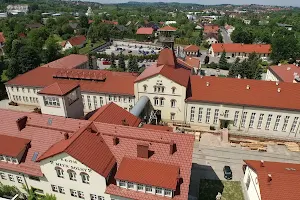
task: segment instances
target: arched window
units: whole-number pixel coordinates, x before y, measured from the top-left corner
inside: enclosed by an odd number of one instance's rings
[[[171,102],[171,107],[174,108],[176,107],[176,100],[172,99]]]
[[[72,170],[68,169],[70,170],[67,170],[67,171],[69,175],[70,180],[76,181],[76,172]]]
[[[161,92],[164,93],[165,87],[161,87]]]
[[[159,105],[159,101],[158,97],[154,97],[154,106],[158,106]]]
[[[157,92],[157,86],[154,86],[154,92]]]
[[[144,91],[145,93],[147,90],[147,85],[143,85]]]
[[[64,173],[63,169],[59,167],[55,167],[56,172],[58,177],[60,178],[64,178]]]
[[[174,87],[172,87],[172,94],[175,94],[176,90],[176,88]]]
[[[89,175],[83,172],[81,172],[80,175],[82,179],[82,182],[88,184],[89,184],[90,179],[89,181]]]
[[[165,99],[164,98],[160,98],[160,106],[164,106],[164,103]]]

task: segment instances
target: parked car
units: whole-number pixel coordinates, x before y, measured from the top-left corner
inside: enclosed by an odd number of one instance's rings
[[[111,65],[111,62],[109,61],[103,61],[103,65]]]
[[[223,170],[224,174],[224,178],[228,180],[231,180],[232,178],[232,171],[230,167],[231,166],[224,166]]]
[[[132,50],[129,50],[128,53],[132,53]]]

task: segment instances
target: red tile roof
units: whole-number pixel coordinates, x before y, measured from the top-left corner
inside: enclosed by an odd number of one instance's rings
[[[88,62],[88,56],[84,55],[75,54],[71,54],[71,55],[66,56],[57,60],[51,62],[42,66],[43,67],[57,68],[70,69],[76,68]]]
[[[99,134],[97,134],[98,130],[94,128],[94,124],[93,123],[88,126],[84,127],[79,130],[70,138],[66,140],[63,140],[49,148],[49,150],[39,157],[38,161],[51,157],[64,152],[71,156],[104,177],[107,177],[116,163],[116,161],[113,155],[103,140],[102,136]],[[94,133],[89,130],[90,128],[95,130]]]
[[[200,63],[201,65],[200,59],[192,57],[186,56],[185,59],[183,59],[177,58],[177,62],[180,64],[185,66],[186,67],[190,69],[196,68],[200,68]]]
[[[214,43],[216,44],[212,44],[213,51],[219,53],[224,52],[222,51],[233,53],[237,52],[246,53],[254,53],[252,52],[258,53],[267,54],[271,53],[271,45],[267,44],[250,44],[232,43],[233,44],[225,43]]]
[[[41,94],[52,95],[59,96],[63,96],[72,91],[76,88],[80,86],[76,83],[64,84],[55,82],[55,83],[52,84],[44,88],[40,91],[37,93]]]
[[[136,33],[136,34],[141,35],[152,35],[153,31],[153,28],[149,27],[142,27],[138,29]]]
[[[185,52],[197,52],[201,49],[197,46],[195,45],[188,45],[190,46],[186,46],[184,49]]]
[[[165,131],[173,132],[173,128],[168,126],[155,125],[149,124],[145,124],[141,127],[143,128],[156,130]]]
[[[160,31],[175,31],[178,29],[174,27],[167,25],[169,26],[165,26],[157,30]]]
[[[0,135],[0,155],[10,156],[13,157],[17,157],[27,146],[30,142],[32,140],[10,136],[4,135]]]
[[[5,42],[5,38],[3,32],[0,32],[0,43],[4,43]]]
[[[272,73],[279,81],[288,82],[293,82],[295,78],[295,74],[300,75],[300,68],[296,66],[293,64],[287,64],[289,65],[274,66],[270,66],[269,69]]]
[[[203,77],[192,75],[191,78],[191,96],[187,98],[187,101],[210,102],[210,103],[227,104],[247,106],[260,107],[265,107],[270,108],[292,110],[300,110],[300,100],[298,97],[298,93],[300,89],[300,85],[291,83],[285,83],[283,82],[278,85],[274,82],[268,81],[255,80],[243,79],[227,78],[211,77]],[[237,93],[239,98],[236,98]],[[246,87],[249,86],[249,89]]]
[[[12,85],[27,86],[41,88],[45,87],[52,84],[56,82],[62,84],[80,84],[81,91],[88,92],[92,92],[114,94],[120,94],[134,96],[134,82],[136,78],[137,78],[135,74],[123,72],[115,72],[102,70],[98,70],[78,69],[65,70],[54,68],[43,67],[39,67],[19,76],[7,82],[6,81],[6,85]],[[67,75],[71,75],[74,77],[82,77],[85,78],[81,80],[61,78],[54,78],[53,76],[58,74],[62,77],[70,77]],[[104,77],[103,81],[94,81],[91,79],[95,78],[98,80],[99,77]]]
[[[257,173],[260,192],[261,196],[261,200],[298,200],[300,195],[300,189],[299,191],[300,183],[299,184],[300,177],[300,164],[285,163],[273,162],[264,161],[263,167],[261,167],[261,161],[245,160],[245,163]],[[272,178],[271,182],[268,181],[268,175],[270,174]]]
[[[205,25],[204,28],[204,33],[218,33],[219,29],[219,26],[217,25]]]
[[[83,45],[86,41],[86,37],[83,35],[77,35],[79,36],[75,36],[67,40],[67,42],[68,42],[73,46],[78,46]]]
[[[138,127],[141,122],[141,119],[135,116],[129,112],[112,102],[108,104],[99,108],[88,120],[90,121],[106,123],[110,124],[121,125],[127,125],[131,126]]]
[[[144,159],[130,158],[124,157],[121,162],[119,166],[118,170],[115,176],[115,179],[127,181],[142,184],[154,186],[163,188],[168,189],[176,190],[177,182],[178,182],[177,178],[179,177],[179,167],[177,166],[156,162],[150,161]]]
[[[116,21],[102,20],[103,23],[108,24],[114,25],[118,25],[118,22]]]
[[[31,141],[26,156],[23,157],[24,161],[22,160],[20,164],[13,164],[2,162],[0,162],[0,169],[5,169],[36,176],[43,176],[43,173],[41,171],[39,163],[32,161],[33,156],[36,151],[39,157],[41,155],[54,144],[64,139],[64,132],[68,132],[70,136],[80,127],[90,122],[87,121],[77,120],[68,118],[32,113],[19,112],[8,110],[0,110],[0,118],[4,119],[0,125],[0,131],[1,135],[13,137],[21,138],[25,141]],[[28,116],[26,127],[20,131],[17,126],[16,121],[23,116]],[[51,124],[48,123],[49,119],[52,119]],[[10,144],[12,147],[12,143],[7,143]]]

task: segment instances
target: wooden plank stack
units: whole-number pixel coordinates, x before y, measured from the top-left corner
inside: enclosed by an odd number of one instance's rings
[[[300,148],[298,144],[294,142],[286,142],[284,143],[287,149],[293,152],[300,152]]]

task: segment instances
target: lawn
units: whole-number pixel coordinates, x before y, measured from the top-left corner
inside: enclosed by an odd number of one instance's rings
[[[244,200],[241,184],[240,182],[234,181],[230,181],[210,180],[200,180],[199,200],[215,200],[218,193],[219,191],[222,195],[222,200]]]
[[[195,37],[199,36],[200,31],[195,30],[194,32],[193,30],[192,36]]]
[[[95,43],[93,43],[93,47],[91,46],[91,42],[92,41],[88,40],[86,46],[80,49],[79,48],[79,53],[82,54],[87,54],[94,48],[100,46],[106,42],[103,41],[99,41]]]

